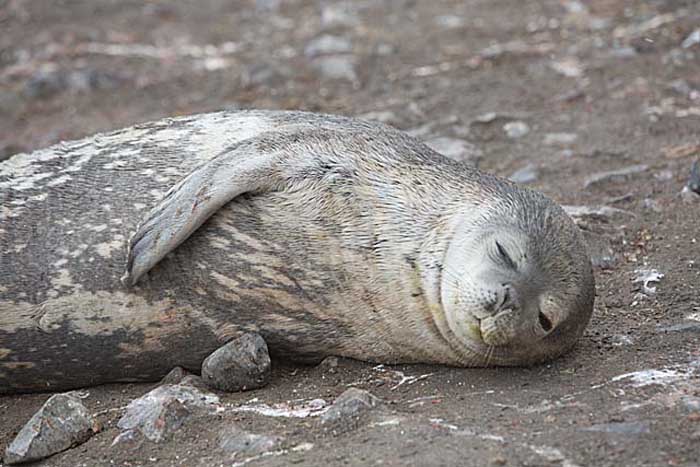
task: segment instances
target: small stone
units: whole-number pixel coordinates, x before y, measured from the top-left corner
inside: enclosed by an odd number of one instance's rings
[[[322,423],[334,422],[347,417],[357,417],[362,413],[372,408],[376,407],[380,400],[369,392],[356,388],[350,388],[341,394],[332,405],[321,417]]]
[[[688,186],[684,186],[679,195],[681,199],[684,203],[695,203],[700,202],[700,195],[692,190]]]
[[[598,424],[582,429],[582,431],[600,432],[616,434],[631,435],[637,435],[650,432],[649,424],[645,422],[631,422],[627,423],[623,422],[615,422],[617,423]]]
[[[691,34],[687,36],[681,44],[681,47],[685,48],[689,48],[697,44],[700,44],[700,29],[695,29]]]
[[[578,138],[577,134],[571,133],[547,133],[544,138],[544,144],[548,146],[557,146],[564,147],[571,146]]]
[[[321,22],[322,28],[326,29],[342,27],[352,27],[357,26],[360,22],[359,17],[352,7],[352,2],[341,2],[339,3],[325,3],[321,12]]]
[[[392,125],[396,125],[399,121],[399,120],[395,112],[388,110],[378,111],[369,112],[359,115],[359,118],[368,120],[372,120]]]
[[[455,15],[442,15],[434,18],[434,23],[438,26],[448,29],[452,29],[461,27],[465,25],[465,21],[463,17]]]
[[[513,121],[505,124],[503,128],[507,136],[512,139],[517,139],[522,137],[528,134],[530,130],[529,126],[525,122],[521,121]]]
[[[650,198],[645,198],[643,201],[643,206],[644,208],[658,213],[663,212],[663,210],[659,203],[655,200]]]
[[[566,77],[572,78],[576,78],[582,76],[583,72],[583,66],[579,59],[575,57],[569,57],[558,61],[551,62],[550,66],[553,70],[562,75]]]
[[[608,206],[590,206],[568,205],[562,206],[566,213],[574,219],[574,221],[578,223],[585,220],[596,220],[608,222],[615,219],[633,218],[636,217],[634,213],[621,209]]]
[[[164,377],[161,379],[160,384],[179,384],[185,377],[189,375],[189,372],[182,368],[183,367],[176,366]]]
[[[4,461],[7,465],[34,461],[42,459],[80,444],[88,440],[95,432],[95,424],[93,418],[77,396],[71,393],[53,395],[32,417],[29,421],[21,430],[5,451]]]
[[[263,338],[255,333],[247,333],[229,342],[214,352],[205,359],[202,365],[202,378],[209,387],[223,391],[232,392],[251,390],[265,386],[269,382],[271,363],[267,346]]]
[[[634,271],[635,275],[632,283],[637,283],[641,284],[640,290],[646,295],[651,295],[655,294],[657,289],[655,286],[651,286],[650,284],[660,282],[665,276],[665,274],[661,273],[655,269],[638,269]]]
[[[313,58],[322,55],[345,53],[348,53],[352,51],[352,44],[350,40],[345,37],[327,34],[324,34],[310,41],[305,48],[304,52],[307,57]]]
[[[347,54],[343,55],[328,55],[316,58],[312,61],[312,65],[324,78],[333,79],[342,79],[350,81],[357,81],[357,76],[355,70],[354,56]]]
[[[209,393],[204,393],[193,387],[180,384],[176,385],[163,385],[158,387],[141,397],[132,401],[127,407],[124,414],[116,425],[122,430],[138,432],[146,438],[154,442],[160,442],[177,429],[194,413],[215,408],[219,401],[218,397]],[[120,441],[121,436],[115,439],[115,443]],[[124,438],[134,438],[131,434]]]
[[[685,396],[681,399],[683,404],[686,409],[695,412],[700,412],[700,399],[699,397],[689,396]]]
[[[339,362],[338,358],[334,356],[330,356],[325,358],[317,367],[326,373],[336,373]]]
[[[438,137],[426,141],[425,144],[435,151],[450,159],[460,162],[475,164],[483,155],[482,151],[475,145],[465,140],[456,138],[446,137]]]
[[[496,466],[502,466],[507,464],[507,459],[504,457],[499,455],[494,457],[490,459],[490,464]]]
[[[690,190],[700,195],[700,160],[695,160],[692,166],[691,165],[691,170],[690,177],[686,185]]]
[[[596,173],[588,177],[584,182],[584,188],[596,187],[603,184],[611,182],[619,182],[628,180],[632,176],[647,171],[649,167],[644,164],[638,164],[615,170]]]
[[[224,451],[237,454],[244,454],[253,456],[271,450],[282,441],[282,437],[257,434],[243,431],[235,427],[230,427],[219,435],[219,448]]]
[[[522,184],[526,184],[531,183],[537,180],[539,175],[537,167],[533,164],[529,164],[524,167],[516,171],[510,175],[509,179],[516,183]]]

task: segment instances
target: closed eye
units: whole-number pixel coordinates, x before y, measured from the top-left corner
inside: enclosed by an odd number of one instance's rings
[[[512,269],[517,269],[517,267],[515,263],[503,246],[497,241],[495,241],[498,252],[499,255],[506,265]]]

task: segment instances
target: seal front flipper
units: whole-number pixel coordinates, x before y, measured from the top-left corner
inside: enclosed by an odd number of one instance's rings
[[[191,235],[210,217],[225,204],[241,194],[252,191],[259,192],[267,191],[283,184],[283,175],[276,167],[278,161],[285,156],[273,147],[260,148],[259,141],[250,140],[239,143],[236,147],[217,156],[198,167],[169,190],[163,198],[140,223],[135,233],[129,241],[127,266],[125,274],[121,279],[126,286],[131,286],[137,283],[140,277],[147,272]]]

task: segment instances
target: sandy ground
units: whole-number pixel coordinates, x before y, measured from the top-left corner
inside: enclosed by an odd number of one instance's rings
[[[595,250],[610,256],[596,269],[597,299],[593,321],[574,353],[555,362],[535,368],[472,370],[425,366],[378,367],[360,362],[341,361],[336,370],[275,363],[270,386],[244,394],[220,395],[227,409],[212,418],[190,419],[168,442],[112,446],[121,407],[154,385],[118,385],[90,388],[83,393],[87,407],[101,413],[102,431],[80,447],[52,457],[39,465],[210,466],[246,462],[250,465],[423,465],[700,466],[700,201],[679,196],[700,149],[700,6],[696,1],[568,0],[364,1],[197,1],[69,0],[58,2],[0,0],[0,157],[159,117],[231,108],[295,108],[355,115],[371,115],[427,139],[441,136],[467,139],[483,151],[479,167],[506,177],[523,168],[519,178],[564,204],[613,207],[627,212],[584,220]],[[316,418],[273,417],[232,410],[256,398],[258,403],[300,405],[318,397],[330,401],[351,385],[372,391],[385,403],[358,420],[329,429]],[[228,454],[219,448],[220,431],[229,426],[284,438],[275,449],[260,457]],[[42,394],[0,398],[0,447],[4,447],[49,395]],[[642,269],[662,273],[654,294],[634,280]],[[585,184],[596,173],[641,165],[628,173]]]

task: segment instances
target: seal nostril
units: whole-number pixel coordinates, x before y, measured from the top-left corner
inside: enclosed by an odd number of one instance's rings
[[[538,317],[539,323],[541,327],[544,331],[548,333],[552,330],[553,326],[552,322],[551,321],[544,313],[540,312],[539,311]]]

